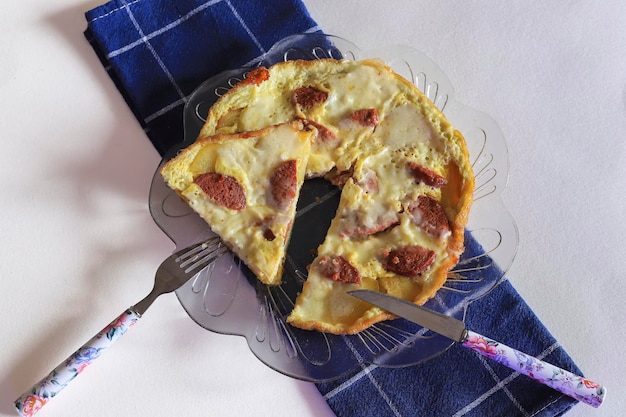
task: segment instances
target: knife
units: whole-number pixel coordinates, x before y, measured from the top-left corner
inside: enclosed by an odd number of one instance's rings
[[[433,331],[462,344],[462,346],[475,351],[484,356],[510,368],[556,390],[577,400],[597,408],[603,403],[606,393],[606,388],[601,385],[512,348],[502,343],[481,335],[466,328],[464,322],[449,316],[436,312],[402,299],[372,290],[355,290],[347,292],[353,296]]]

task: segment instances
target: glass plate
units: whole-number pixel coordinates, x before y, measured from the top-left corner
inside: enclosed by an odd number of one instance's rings
[[[268,366],[286,375],[303,380],[318,382],[334,379],[363,364],[372,364],[385,367],[402,367],[417,364],[440,354],[452,344],[450,340],[402,319],[380,323],[356,335],[340,336],[295,328],[285,322],[305,278],[306,265],[312,261],[312,253],[322,241],[328,225],[338,204],[339,191],[324,180],[307,180],[302,190],[285,268],[283,284],[276,287],[263,286],[244,265],[230,254],[222,257],[183,286],[176,293],[182,305],[192,319],[208,330],[245,337],[252,353]],[[357,60],[374,57],[383,59],[397,72],[414,83],[435,103],[466,138],[476,178],[475,200],[469,219],[465,253],[438,294],[425,306],[463,320],[468,304],[490,291],[503,277],[517,252],[518,234],[514,221],[502,203],[500,195],[507,183],[508,155],[502,132],[491,118],[456,101],[451,83],[434,62],[413,48],[396,46],[378,50],[364,51],[342,38],[318,34],[294,35],[279,42],[255,65],[269,66],[279,61],[297,59],[341,58]],[[207,225],[165,184],[157,169],[152,182],[149,201],[152,216],[161,229],[181,248],[212,235]],[[190,96],[184,112],[185,139],[164,157],[164,162],[195,140],[209,108],[215,100],[242,78],[252,67],[224,72],[206,81]]]

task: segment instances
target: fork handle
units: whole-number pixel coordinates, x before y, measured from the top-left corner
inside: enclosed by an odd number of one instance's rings
[[[16,408],[20,415],[25,417],[34,416],[44,405],[64,388],[75,378],[107,348],[127,331],[141,317],[129,308],[119,316],[59,365],[44,378],[27,391],[14,402]]]

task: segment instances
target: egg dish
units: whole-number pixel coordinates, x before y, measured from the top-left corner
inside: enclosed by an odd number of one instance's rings
[[[358,61],[323,59],[312,61],[289,61],[253,70],[212,106],[197,142],[173,160],[186,160],[182,165],[203,167],[181,171],[163,169],[167,183],[178,191],[227,243],[233,239],[250,248],[245,257],[237,253],[264,283],[280,283],[280,268],[272,280],[267,280],[254,266],[258,258],[266,259],[268,250],[279,250],[274,246],[262,246],[263,232],[237,229],[229,233],[224,224],[242,215],[236,208],[220,208],[220,218],[215,218],[213,205],[193,203],[197,199],[206,200],[200,187],[192,185],[193,192],[175,188],[180,178],[186,177],[186,184],[194,182],[197,175],[213,168],[190,150],[202,143],[212,143],[219,147],[236,137],[300,123],[298,132],[310,142],[298,151],[302,178],[324,177],[342,190],[338,209],[308,271],[308,276],[287,321],[296,327],[339,334],[352,334],[394,316],[346,294],[350,289],[365,288],[381,291],[421,304],[432,298],[445,281],[449,270],[456,264],[463,249],[464,230],[472,201],[474,179],[465,141],[434,104],[411,83],[397,74],[379,60]],[[256,160],[257,168],[241,165],[234,159],[220,162],[220,169],[237,178],[246,176],[255,169],[254,177],[270,178],[266,156]],[[296,206],[291,207],[284,221],[291,225]],[[289,229],[280,242],[287,244]],[[283,247],[280,251],[281,262],[285,252]],[[249,186],[269,187],[264,183]],[[266,187],[258,193],[267,195]],[[245,224],[257,224],[246,219]]]
[[[296,210],[297,198],[304,179],[313,132],[305,130],[303,122],[295,121],[250,132],[230,134],[222,134],[199,138],[162,167],[161,172],[169,187],[173,189],[209,224],[211,228],[234,253],[247,264],[262,283],[273,285],[280,283],[285,252]]]

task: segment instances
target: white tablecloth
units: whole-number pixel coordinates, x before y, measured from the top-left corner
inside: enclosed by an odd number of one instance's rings
[[[626,3],[619,0],[578,2],[567,5],[542,1],[486,2],[356,1],[304,0],[312,16],[327,33],[339,35],[366,49],[404,43],[420,50],[436,61],[451,79],[459,100],[494,117],[506,136],[510,159],[510,182],[503,199],[518,223],[520,238],[518,254],[507,276],[588,377],[608,387],[607,402],[598,410],[578,404],[567,416],[619,416],[626,408],[622,377],[626,372],[622,352],[626,328],[622,321],[626,288],[624,273],[626,220]],[[4,245],[0,257],[0,314],[3,322],[0,338],[0,415],[15,415],[12,401],[123,310],[149,292],[157,264],[173,247],[152,221],[146,205],[150,181],[160,159],[82,35],[85,28],[84,12],[100,3],[92,0],[23,1],[0,4],[0,130],[1,134],[0,177],[3,192],[0,228]],[[160,298],[138,324],[42,411],[41,416],[315,416],[332,416],[313,384],[294,380],[270,370],[250,353],[243,338],[216,334],[204,330],[188,318],[173,294]]]

